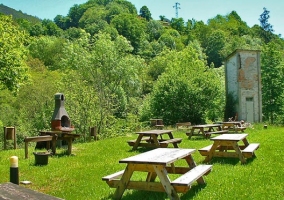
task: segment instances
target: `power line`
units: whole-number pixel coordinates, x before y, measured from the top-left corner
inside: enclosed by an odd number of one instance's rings
[[[174,6],[172,7],[176,9],[176,18],[178,18],[178,9],[182,9],[179,7],[180,3],[176,2]]]

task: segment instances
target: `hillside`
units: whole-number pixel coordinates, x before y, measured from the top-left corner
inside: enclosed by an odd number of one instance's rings
[[[12,15],[15,20],[20,19],[25,19],[33,23],[37,23],[40,22],[40,19],[34,16],[29,15],[24,13],[21,12],[23,11],[17,11],[14,9],[6,6],[2,4],[0,4],[0,13],[4,14],[5,15]]]

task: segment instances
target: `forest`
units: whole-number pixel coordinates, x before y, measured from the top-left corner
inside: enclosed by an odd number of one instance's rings
[[[164,15],[158,20],[152,19],[151,12],[146,5],[137,10],[133,4],[125,0],[90,0],[83,4],[72,6],[66,16],[58,15],[52,20],[33,21],[21,18],[14,19],[11,15],[0,14],[0,126],[16,126],[18,142],[22,142],[25,136],[37,136],[40,130],[49,130],[54,107],[54,95],[61,92],[66,96],[65,106],[76,132],[85,136],[79,140],[85,141],[89,133],[89,127],[96,126],[100,139],[125,135],[147,125],[150,118],[162,118],[167,126],[180,122],[189,121],[194,124],[222,121],[232,113],[226,113],[225,81],[223,64],[226,57],[237,49],[261,50],[262,103],[263,122],[284,125],[284,41],[281,35],[274,34],[273,25],[269,24],[269,11],[265,8],[259,11],[261,15],[255,16],[261,23],[250,28],[234,10],[226,15],[217,15],[206,22],[193,19],[173,18],[169,20]]]

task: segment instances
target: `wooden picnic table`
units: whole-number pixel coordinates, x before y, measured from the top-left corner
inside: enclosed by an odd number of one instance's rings
[[[145,190],[149,191],[166,192],[170,199],[178,200],[179,198],[178,193],[186,193],[190,189],[192,185],[196,180],[198,184],[206,184],[203,176],[208,174],[211,171],[212,165],[196,165],[196,164],[191,154],[197,150],[193,149],[165,148],[158,148],[153,150],[120,160],[119,163],[127,163],[125,170],[120,171],[102,178],[102,180],[106,181],[109,186],[116,189],[114,196],[114,199],[120,199],[126,189]],[[132,175],[136,172],[147,172],[147,175],[144,180],[132,180]],[[187,164],[185,167],[175,166],[175,162],[182,159],[185,160]],[[181,174],[181,176],[174,180],[169,179],[168,174]],[[160,181],[154,181],[158,175]]]
[[[32,190],[9,182],[8,183],[4,183],[0,184],[0,199],[5,199],[10,200],[14,199],[25,200],[33,200],[37,199],[46,200],[59,200],[62,198],[59,198],[49,195]]]
[[[239,158],[242,164],[246,163],[246,158],[250,158],[254,156],[255,156],[254,151],[259,148],[259,143],[255,143],[249,144],[248,140],[247,139],[248,134],[223,134],[216,137],[210,139],[215,142],[213,144],[198,150],[199,151],[201,155],[206,156],[205,161],[205,162],[209,162],[212,158],[213,157],[234,157]],[[238,142],[239,142],[242,141],[244,145],[239,145]]]
[[[239,121],[230,121],[226,122],[222,122],[222,128],[223,130],[227,130],[231,132],[237,132],[239,131],[244,132],[246,129],[247,128],[241,125],[243,124]]]
[[[222,124],[205,124],[203,125],[192,125],[191,127],[191,131],[186,133],[189,139],[193,136],[201,136],[205,138],[209,138],[207,137],[214,133],[216,134],[218,133],[220,134],[227,133],[227,131],[223,131],[222,128]]]
[[[68,145],[67,154],[70,155],[71,155],[72,151],[72,146],[73,140],[80,137],[82,135],[78,134],[74,134],[69,131],[68,132],[62,131],[40,131],[40,134],[41,136],[48,135],[52,136],[55,139],[52,141],[57,140],[55,141],[62,140],[66,141]],[[56,148],[55,148],[52,149],[54,155],[56,152]]]
[[[170,144],[174,144],[172,145],[176,148],[178,148],[178,142],[179,144],[182,140],[182,138],[174,138],[172,132],[174,131],[172,130],[150,130],[146,131],[139,132],[135,133],[138,134],[138,138],[135,140],[131,140],[127,141],[130,146],[133,146],[133,150],[136,150],[139,146],[142,147],[158,148],[160,147],[165,148]],[[166,135],[166,137],[162,137]]]

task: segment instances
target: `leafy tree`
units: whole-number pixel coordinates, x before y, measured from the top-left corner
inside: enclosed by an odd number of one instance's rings
[[[20,31],[19,26],[15,26],[11,16],[0,15],[0,86],[1,90],[3,89],[7,89],[11,91],[18,91],[21,85],[23,85],[28,79],[28,68],[25,62],[26,60],[27,53],[25,45],[28,38],[24,31]]]
[[[164,30],[164,26],[158,21],[154,20],[150,20],[147,24],[146,29],[146,35],[147,33],[149,37],[149,41],[158,40],[161,35],[162,33],[163,35]]]
[[[54,23],[60,28],[63,30],[65,30],[69,28],[70,26],[70,21],[71,21],[69,17],[65,17],[61,15],[57,15],[54,19]]]
[[[184,46],[181,39],[181,36],[177,30],[171,29],[167,29],[161,36],[158,41],[158,42],[163,44],[170,49],[175,50],[180,50],[184,48]]]
[[[60,36],[62,32],[62,28],[61,30],[54,22],[50,20],[44,19],[42,22],[42,26],[44,30],[44,35],[55,36]]]
[[[30,36],[41,36],[45,34],[44,32],[45,32],[44,28],[41,23],[36,23],[38,24],[34,24],[31,28],[29,34],[30,32]]]
[[[30,43],[29,48],[30,54],[33,58],[37,58],[41,60],[44,64],[46,66],[50,68],[48,69],[57,69],[57,66],[60,62],[63,50],[65,40],[61,38],[46,36],[42,36],[38,38],[34,38]]]
[[[226,35],[223,31],[219,30],[215,30],[217,31],[212,32],[208,38],[207,42],[207,46],[205,51],[208,57],[207,61],[211,64],[212,63],[214,63],[214,66],[219,67],[222,65],[222,62],[224,58],[221,56],[221,52],[224,47],[226,43]]]
[[[200,56],[197,50],[191,45],[179,52],[174,51],[166,52],[160,56],[156,57],[160,60],[161,67],[166,62],[165,70],[158,78],[153,90],[149,95],[148,100],[145,104],[146,108],[148,107],[150,111],[145,111],[145,113],[152,114],[147,118],[155,117],[162,117],[166,125],[167,124],[174,124],[179,121],[190,121],[195,124],[204,123],[206,119],[206,112],[210,110],[215,105],[213,100],[216,96],[220,97],[219,92],[223,92],[219,90],[220,84],[219,76],[218,76],[210,69],[205,65],[206,61],[198,59]],[[146,118],[143,114],[142,117]]]
[[[144,38],[145,33],[146,25],[145,21],[140,19],[136,17],[136,15],[125,13],[124,14],[120,14],[114,17],[112,21],[111,20],[111,25],[112,25],[117,29],[118,33],[128,39],[131,43],[131,44],[134,48],[134,53],[137,53],[138,51],[139,45],[140,43]]]
[[[142,6],[142,8],[140,10],[140,14],[139,15],[143,18],[144,18],[148,21],[150,21],[152,19],[151,14],[151,13],[148,8],[147,6]]]
[[[260,22],[261,27],[266,31],[270,32],[274,32],[273,27],[269,22],[268,24],[268,20],[270,17],[269,15],[270,11],[269,11],[265,8],[263,8],[264,11],[263,12],[260,16],[259,20]]]
[[[184,34],[185,30],[185,24],[183,18],[172,18],[170,26],[174,29],[178,31],[181,35]]]
[[[265,8],[263,8],[264,11],[263,12],[260,16],[259,20],[260,22],[260,24],[263,29],[262,34],[261,32],[263,39],[264,37],[265,42],[269,42],[272,38],[273,32],[274,32],[273,27],[268,21],[268,20],[270,17],[269,15],[270,11],[269,11]]]
[[[263,111],[264,119],[270,121],[271,123],[283,121],[284,110],[283,103],[284,92],[283,91],[284,84],[283,80],[284,74],[284,66],[283,53],[277,43],[270,42],[263,48],[261,60],[262,66],[261,70],[262,80],[262,93]]]

